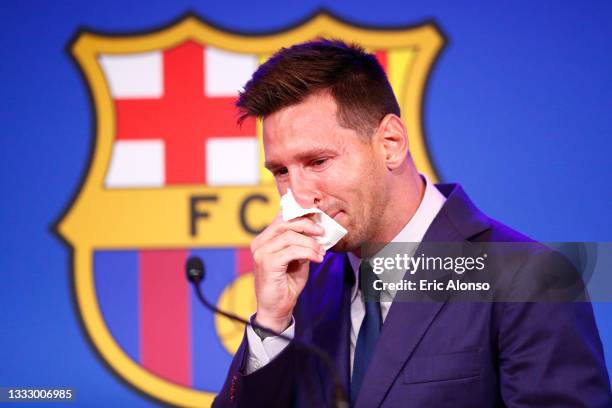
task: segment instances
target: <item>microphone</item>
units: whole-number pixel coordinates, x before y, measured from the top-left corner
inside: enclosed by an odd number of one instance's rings
[[[334,390],[331,400],[336,408],[348,408],[349,404],[343,390],[339,375],[332,359],[325,351],[316,346],[282,334],[259,324],[254,321],[250,322],[234,314],[219,309],[205,298],[201,290],[201,284],[205,277],[205,268],[203,260],[196,256],[190,256],[186,262],[185,267],[186,276],[189,281],[194,287],[196,295],[202,304],[213,313],[219,314],[227,318],[250,326],[273,336],[279,337],[289,342],[293,341],[295,345],[304,349],[312,353],[318,357],[332,374],[334,381]]]

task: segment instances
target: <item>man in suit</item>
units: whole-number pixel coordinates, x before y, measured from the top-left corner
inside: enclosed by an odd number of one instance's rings
[[[285,336],[309,342],[324,350],[332,359],[343,390],[353,407],[574,406],[603,407],[612,405],[610,386],[596,325],[589,302],[510,302],[392,301],[366,301],[364,294],[373,275],[364,247],[369,243],[414,242],[454,242],[463,243],[522,242],[530,240],[478,211],[459,185],[435,185],[418,173],[410,156],[407,133],[395,98],[383,70],[372,54],[339,41],[317,40],[281,50],[258,69],[241,94],[238,104],[243,116],[263,117],[265,160],[282,196],[290,188],[301,207],[318,207],[349,231],[327,254],[315,238],[324,231],[309,216],[284,222],[280,215],[252,242],[257,303],[255,322]],[[330,406],[335,374],[316,356],[298,345],[249,326],[231,365],[225,385],[214,402],[214,406]],[[497,269],[523,283],[543,268],[549,251],[535,242],[518,253],[493,252]]]

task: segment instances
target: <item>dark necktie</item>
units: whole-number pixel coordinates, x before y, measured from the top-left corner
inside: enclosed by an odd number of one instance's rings
[[[360,264],[360,274],[359,281],[361,293],[365,300],[365,315],[359,331],[355,350],[353,371],[351,382],[351,406],[354,406],[368,366],[374,351],[375,346],[379,336],[382,324],[382,320],[380,304],[380,293],[372,288],[372,284],[377,278],[368,262],[364,261]]]

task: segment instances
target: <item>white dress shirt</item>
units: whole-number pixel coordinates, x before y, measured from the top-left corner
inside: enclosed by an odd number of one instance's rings
[[[422,199],[414,215],[391,242],[417,243],[421,242],[427,230],[442,207],[446,199],[436,187],[430,182],[426,176],[421,176],[425,182],[425,191]],[[247,326],[248,355],[246,369],[247,375],[262,367],[275,357],[288,345],[287,341],[278,337],[267,337],[262,341],[254,331],[251,326]],[[351,304],[350,362],[350,370],[352,375],[355,348],[360,327],[365,315],[365,303],[357,284],[355,284],[352,291]],[[349,260],[356,277],[355,282],[358,282],[359,267],[361,259],[352,253],[348,253]],[[391,301],[381,301],[381,310],[383,322],[386,318],[392,303]],[[292,319],[291,325],[281,334],[293,338],[295,331],[295,323]],[[394,294],[388,294],[387,299],[392,299]],[[382,299],[385,294],[381,294]]]

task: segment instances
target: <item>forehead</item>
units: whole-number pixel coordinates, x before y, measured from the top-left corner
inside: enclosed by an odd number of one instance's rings
[[[356,131],[339,126],[336,115],[337,107],[332,97],[326,94],[314,95],[307,98],[302,102],[282,109],[264,118],[263,123],[263,138],[266,160],[277,160],[312,149],[327,149],[340,148],[343,144],[350,143],[350,138],[357,138]]]

